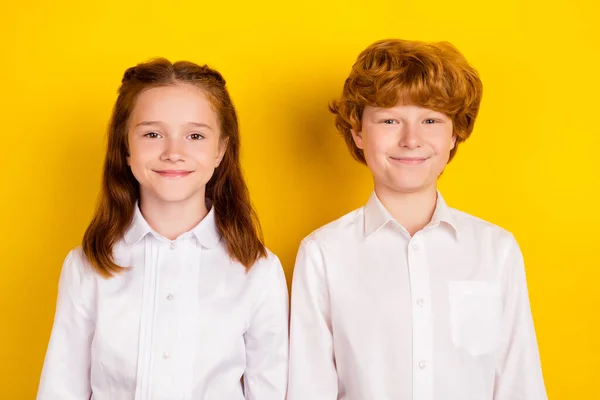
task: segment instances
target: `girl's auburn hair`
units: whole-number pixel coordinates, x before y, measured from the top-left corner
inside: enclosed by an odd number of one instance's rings
[[[240,141],[237,114],[226,87],[226,82],[221,74],[205,65],[201,66],[191,62],[183,61],[172,63],[166,59],[158,58],[127,69],[123,77],[108,129],[108,141],[103,171],[102,184],[98,205],[93,217],[83,237],[82,249],[91,266],[99,275],[108,278],[123,270],[123,266],[117,265],[113,257],[113,247],[123,236],[132,222],[136,204],[140,194],[139,185],[127,163],[128,147],[128,128],[130,116],[140,93],[150,88],[179,84],[194,84],[205,93],[219,117],[221,140],[228,141],[223,159],[206,186],[206,198],[211,201],[214,210],[217,229],[231,257],[249,269],[259,258],[267,256],[257,215],[251,204],[248,188],[243,177],[240,161]]]

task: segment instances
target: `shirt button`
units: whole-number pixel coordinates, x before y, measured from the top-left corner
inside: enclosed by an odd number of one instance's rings
[[[415,243],[415,244],[412,245],[412,249],[415,251],[419,251],[420,247],[419,245]]]
[[[174,250],[176,246],[174,242],[171,242],[170,245],[170,249],[173,250]]]
[[[169,359],[170,358],[170,354],[167,352],[163,352],[162,356],[164,360],[165,359]]]
[[[420,369],[425,369],[427,366],[427,362],[425,361],[420,361],[418,365]]]
[[[424,303],[424,300],[421,298],[420,297],[417,301],[417,304],[421,307],[423,307]]]
[[[169,293],[170,294],[167,294],[166,298],[168,301],[172,301],[174,299],[174,295]]]

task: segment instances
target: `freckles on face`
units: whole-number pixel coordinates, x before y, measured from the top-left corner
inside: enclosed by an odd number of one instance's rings
[[[212,176],[215,168],[220,162],[224,154],[225,147],[221,137],[218,115],[203,90],[187,83],[167,86],[155,87],[142,92],[138,97],[130,119],[128,136],[129,152],[128,162],[133,174],[140,185],[141,196],[151,196],[166,199],[181,199],[204,191],[205,186]]]

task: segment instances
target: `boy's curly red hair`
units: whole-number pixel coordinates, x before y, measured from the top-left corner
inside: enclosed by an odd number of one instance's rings
[[[399,104],[410,104],[432,109],[445,114],[453,121],[453,133],[456,137],[456,146],[451,150],[450,161],[454,156],[459,144],[467,139],[472,132],[482,97],[482,83],[477,72],[454,46],[446,42],[429,43],[396,39],[379,40],[361,52],[345,82],[341,99],[330,104],[330,110],[336,117],[335,125],[343,136],[354,158],[366,164],[363,151],[356,146],[350,131],[361,132],[362,113],[366,105],[389,108]]]

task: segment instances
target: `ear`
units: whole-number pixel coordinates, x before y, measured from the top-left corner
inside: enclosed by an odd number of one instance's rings
[[[362,132],[357,132],[353,129],[351,129],[351,133],[355,144],[359,149],[363,150],[363,141]]]
[[[229,137],[224,139],[220,140],[219,141],[217,154],[215,160],[215,168],[217,168],[220,164],[224,156],[228,146]]]
[[[453,135],[451,139],[451,146],[450,150],[453,150],[454,149],[456,145],[457,137],[456,135]]]

